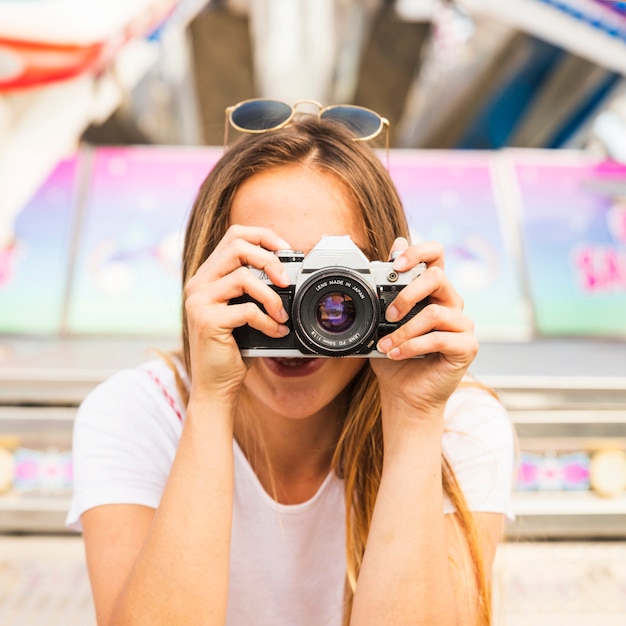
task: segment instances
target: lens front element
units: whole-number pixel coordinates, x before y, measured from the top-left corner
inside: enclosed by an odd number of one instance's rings
[[[341,333],[351,328],[355,321],[356,317],[356,308],[353,299],[347,294],[340,292],[333,292],[323,296],[319,301],[316,308],[317,320],[321,327],[332,333]]]

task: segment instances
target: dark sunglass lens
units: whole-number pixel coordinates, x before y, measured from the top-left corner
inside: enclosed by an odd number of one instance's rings
[[[321,115],[321,119],[329,121],[335,121],[341,123],[350,129],[353,133],[362,138],[372,136],[380,130],[381,122],[381,118],[374,112],[356,107],[348,106],[335,106],[324,111]]]
[[[250,131],[259,131],[268,130],[279,126],[289,119],[292,109],[289,105],[279,101],[267,100],[258,100],[244,103],[238,106],[231,114],[231,119],[234,125],[243,129]]]

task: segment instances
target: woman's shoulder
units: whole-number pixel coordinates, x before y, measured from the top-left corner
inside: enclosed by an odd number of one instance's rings
[[[506,409],[498,397],[496,391],[485,385],[476,379],[466,376],[449,399],[446,408],[446,420],[453,419],[464,413],[477,409],[480,411],[488,411],[492,417],[507,417]]]
[[[89,393],[80,406],[74,423],[73,442],[74,495],[67,523],[72,528],[80,530],[79,516],[87,509],[104,504],[121,503],[139,504],[157,508],[174,457],[182,429],[183,405],[176,387],[176,376],[164,360],[154,359],[133,368],[119,371],[102,382]]]
[[[503,438],[510,441],[513,437],[513,425],[506,409],[493,390],[472,378],[466,377],[457,389],[450,397],[446,407],[445,419],[446,423],[446,431],[457,434],[478,436],[482,439],[495,440]]]
[[[492,390],[473,379],[467,377],[450,398],[446,410],[446,426],[442,444],[445,455],[451,466],[460,485],[470,510],[503,513],[510,519],[514,518],[511,496],[515,473],[515,436],[513,424],[505,408]],[[448,501],[445,510],[449,512],[455,510]]]
[[[182,422],[184,418],[185,407],[180,391],[180,385],[186,385],[186,377],[181,365],[173,360],[167,362],[162,358],[158,357],[131,368],[120,370],[97,385],[84,399],[79,410],[79,417],[122,411],[126,415],[130,410],[137,411],[141,414],[149,414],[161,413]]]

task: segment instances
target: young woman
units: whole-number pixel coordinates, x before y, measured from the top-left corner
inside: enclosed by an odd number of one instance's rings
[[[276,129],[245,136],[226,152],[201,187],[188,224],[184,252],[183,354],[152,361],[132,371],[121,372],[94,390],[80,408],[74,433],[75,493],[67,524],[83,531],[89,571],[99,626],[128,625],[328,626],[373,624],[482,625],[490,624],[490,574],[505,515],[510,515],[513,447],[512,427],[499,401],[465,374],[478,349],[471,321],[463,313],[463,302],[444,274],[443,250],[435,243],[410,245],[402,207],[389,175],[371,148],[334,122],[309,116]],[[423,261],[428,268],[401,290],[385,318],[396,323],[417,303],[429,297],[429,305],[376,345],[385,358],[242,357],[232,331],[246,325],[276,340],[289,334],[289,314],[273,286],[286,287],[290,284],[276,250],[311,250],[324,235],[349,235],[370,261],[391,259],[396,270],[404,273]],[[244,294],[262,304],[231,302]],[[263,270],[268,280],[260,280],[252,269]]]

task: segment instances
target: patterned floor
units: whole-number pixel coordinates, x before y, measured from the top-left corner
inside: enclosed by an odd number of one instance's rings
[[[95,620],[85,566],[81,539],[74,537],[0,537],[0,626],[95,626]]]
[[[496,565],[496,626],[624,626],[626,622],[626,542],[597,542],[593,543],[521,543],[502,546]],[[94,626],[95,622],[80,539],[75,537],[0,537],[0,626]]]
[[[626,626],[626,542],[565,543],[533,543],[504,545],[497,560],[496,589],[496,612],[498,626]]]

